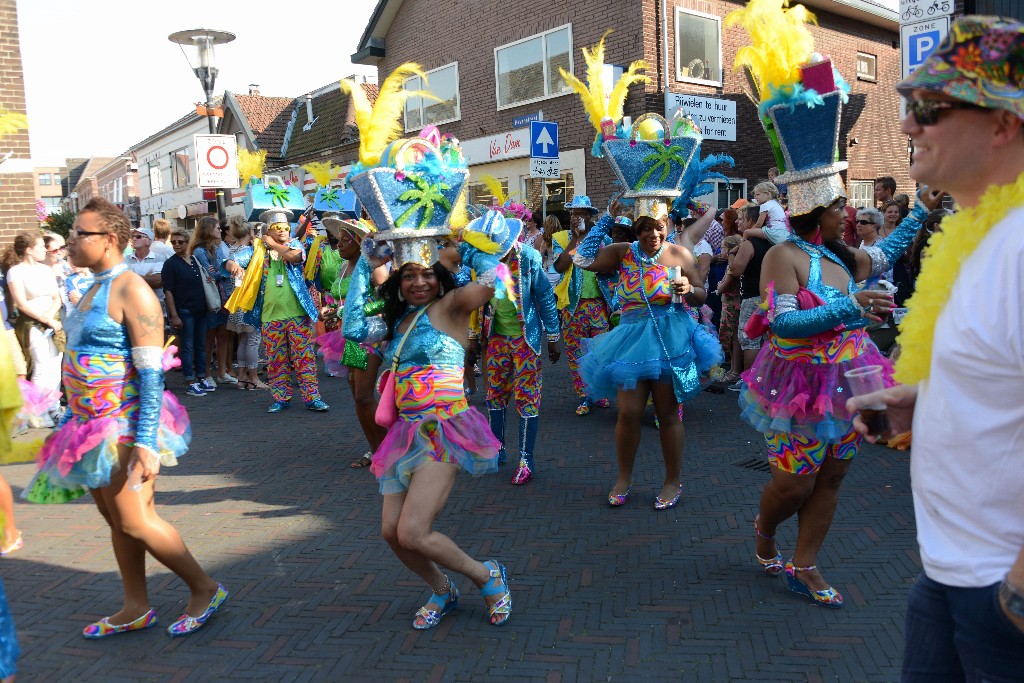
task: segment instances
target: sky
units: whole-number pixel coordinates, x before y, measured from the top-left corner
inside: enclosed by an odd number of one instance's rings
[[[93,0],[18,0],[18,16],[33,161],[36,166],[62,165],[67,157],[116,156],[185,115],[205,95],[179,46],[166,40],[172,32],[202,27],[235,33],[236,41],[217,47],[215,92],[247,93],[249,83],[259,84],[262,95],[295,97],[355,73],[375,76],[377,69],[350,63],[377,0],[332,0],[316,3],[285,3],[266,0]],[[184,47],[188,60],[196,62],[195,48]]]

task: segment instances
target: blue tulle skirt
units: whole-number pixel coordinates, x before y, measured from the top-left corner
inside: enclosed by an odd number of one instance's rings
[[[677,396],[681,401],[691,399],[701,392],[699,377],[724,359],[719,340],[695,321],[683,307],[660,306],[654,308],[654,316],[645,310],[623,313],[618,326],[609,332],[584,341],[584,355],[579,362],[579,373],[587,387],[588,394],[595,398],[614,398],[619,390],[633,390],[640,381],[673,382],[673,374],[680,379],[675,383]]]
[[[16,662],[20,655],[20,651],[11,614],[8,605],[2,580],[0,580],[0,679],[4,679],[17,673]]]

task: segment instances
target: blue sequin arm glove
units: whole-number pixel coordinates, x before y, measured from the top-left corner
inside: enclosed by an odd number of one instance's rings
[[[574,265],[584,269],[588,268],[594,261],[599,250],[606,242],[607,233],[614,221],[610,214],[605,213],[588,233],[578,247],[573,259]]]
[[[928,214],[928,210],[922,202],[918,201],[913,210],[897,227],[891,234],[876,244],[862,249],[871,257],[872,265],[871,276],[877,276],[892,268],[892,264],[901,257],[909,247]]]
[[[367,316],[364,308],[369,298],[372,270],[365,254],[358,259],[350,281],[348,293],[346,297],[343,309],[343,316],[342,333],[345,338],[353,341],[371,343],[384,340],[388,335],[387,323],[380,316]]]
[[[815,308],[803,310],[798,309],[797,296],[789,294],[776,295],[774,322],[770,323],[772,331],[779,337],[795,339],[807,338],[833,330],[842,324],[848,327],[857,327],[863,324],[863,311],[853,298],[843,298]]]
[[[497,269],[500,262],[497,254],[490,254],[480,250],[467,242],[461,242],[458,247],[463,263],[476,273],[476,283],[487,287],[495,288],[497,279]]]
[[[158,432],[163,398],[164,382],[164,373],[162,365],[163,350],[157,346],[132,347],[132,361],[140,380],[139,408],[135,439],[135,444],[150,450],[154,457],[159,457]]]

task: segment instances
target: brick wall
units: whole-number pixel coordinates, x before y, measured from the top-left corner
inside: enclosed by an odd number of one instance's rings
[[[17,19],[16,0],[0,0],[0,111],[26,113],[24,84]],[[4,167],[0,166],[0,248],[4,248],[12,241],[14,234],[22,230],[35,228],[39,226],[35,210],[35,189],[34,176],[30,167],[23,173],[1,173]],[[27,160],[31,159],[28,131],[23,130],[0,139],[0,155],[13,150],[12,158],[4,164],[10,164],[16,160]]]
[[[465,140],[511,129],[511,118],[543,109],[546,119],[560,122],[560,149],[588,149],[585,169],[588,193],[599,206],[611,196],[613,175],[608,162],[588,155],[595,134],[576,95],[571,94],[498,111],[495,88],[495,48],[570,23],[575,74],[582,79],[585,66],[579,48],[595,44],[609,27],[616,29],[606,40],[606,62],[623,65],[642,57],[650,66],[651,84],[632,87],[624,110],[634,118],[647,111],[664,112],[660,0],[571,0],[561,5],[518,5],[512,21],[507,2],[485,0],[463,3],[452,0],[405,0],[386,37],[386,57],[378,67],[381,81],[404,61],[417,61],[427,70],[459,62],[461,120],[438,127]],[[829,54],[852,87],[851,105],[846,108],[839,154],[850,162],[849,179],[868,179],[887,174],[895,176],[901,191],[910,191],[905,137],[898,133],[898,100],[893,87],[899,76],[898,32],[888,31],[819,11],[819,26],[811,28],[819,51]],[[722,29],[724,80],[722,88],[688,85],[675,80],[673,41],[669,41],[670,90],[737,100],[738,129],[736,142],[707,141],[702,152],[728,152],[737,159],[737,167],[730,175],[749,179],[751,188],[774,163],[753,104],[742,94],[743,74],[731,71],[736,49],[746,41],[746,35],[740,28]],[[669,0],[669,29],[672,33],[676,5],[721,17],[743,3],[726,0]],[[878,83],[856,81],[856,51],[877,55]],[[847,147],[851,137],[858,137],[859,145]]]

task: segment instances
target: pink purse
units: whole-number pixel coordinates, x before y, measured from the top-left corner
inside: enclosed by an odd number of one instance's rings
[[[406,340],[416,325],[420,317],[433,304],[429,304],[418,311],[399,343],[394,355],[391,368],[383,372],[378,381],[377,389],[380,394],[380,398],[375,414],[375,421],[380,427],[389,428],[398,421],[398,412],[396,398],[396,375],[400,359],[400,354]]]

